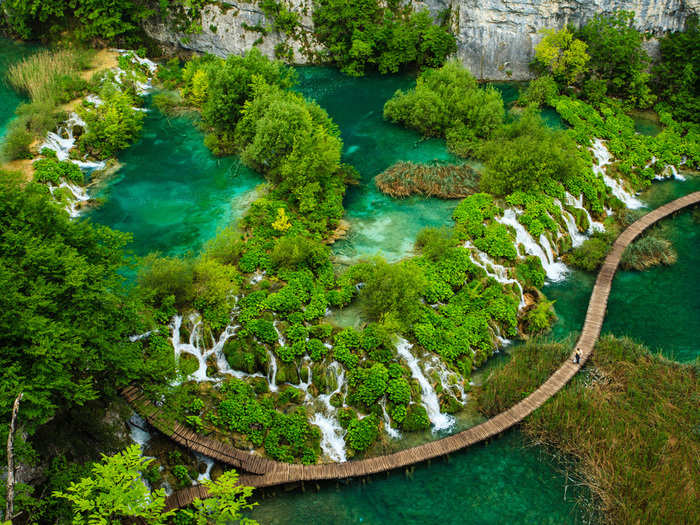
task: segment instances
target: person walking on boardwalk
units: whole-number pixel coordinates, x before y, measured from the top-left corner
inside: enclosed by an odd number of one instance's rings
[[[574,363],[576,364],[580,364],[580,361],[581,355],[580,351],[577,347],[574,358]]]

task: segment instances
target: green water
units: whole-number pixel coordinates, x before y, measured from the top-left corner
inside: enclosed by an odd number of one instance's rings
[[[15,110],[20,103],[28,101],[26,98],[21,96],[8,85],[5,73],[12,64],[31,54],[37,48],[34,46],[15,42],[4,38],[0,38],[0,137],[4,136],[8,125],[14,115]]]
[[[449,463],[443,460],[416,467],[411,480],[401,471],[378,476],[366,484],[356,480],[346,485],[332,483],[324,484],[318,493],[314,484],[307,484],[305,493],[278,491],[275,497],[260,498],[260,506],[252,512],[252,517],[268,525],[304,525],[387,524],[391,523],[448,525],[455,524],[565,524],[584,523],[585,511],[579,503],[580,491],[572,486],[565,487],[565,475],[559,472],[551,459],[540,449],[525,447],[519,432],[509,432],[490,444],[476,446],[451,456]]]
[[[673,265],[653,268],[644,272],[618,271],[614,280],[602,331],[621,336],[626,334],[643,343],[653,350],[662,350],[664,355],[682,362],[692,362],[700,353],[700,226],[693,218],[693,212],[688,210],[665,220],[661,224],[670,226],[667,234],[678,254],[678,261]],[[546,286],[544,292],[549,298],[557,300],[555,308],[560,319],[554,329],[554,337],[563,337],[572,331],[579,331],[584,319],[588,301],[595,279],[595,275],[574,271],[565,281]],[[691,192],[700,190],[700,177],[686,174],[687,180],[683,182],[674,180],[655,183],[639,197],[652,209]]]
[[[428,162],[437,160],[459,162],[447,151],[444,141],[435,139],[423,140],[418,133],[384,121],[383,116],[383,104],[399,89],[407,90],[415,85],[415,78],[409,75],[382,76],[372,75],[359,79],[340,74],[336,69],[319,67],[299,67],[298,71],[300,80],[298,90],[307,97],[317,101],[340,127],[344,144],[343,161],[353,165],[361,174],[361,184],[349,188],[345,199],[346,217],[351,222],[351,230],[347,240],[335,244],[334,250],[340,259],[380,253],[390,260],[396,260],[410,253],[417,233],[426,226],[448,225],[456,202],[416,197],[393,199],[381,193],[373,183],[373,177],[398,161]]]
[[[221,228],[241,217],[254,194],[254,188],[263,181],[261,177],[247,168],[235,157],[215,158],[203,144],[203,136],[189,117],[167,118],[153,107],[146,115],[141,139],[134,145],[121,153],[118,158],[123,167],[96,192],[105,203],[86,214],[91,220],[134,235],[130,248],[139,256],[154,251],[174,255],[197,250]]]

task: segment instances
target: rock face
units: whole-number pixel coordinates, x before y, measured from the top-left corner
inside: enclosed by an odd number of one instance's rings
[[[546,28],[559,28],[568,24],[581,25],[598,13],[610,13],[620,10],[634,11],[637,29],[654,35],[682,29],[688,16],[700,13],[700,0],[424,0],[412,2],[418,8],[427,7],[434,17],[448,9],[451,13],[451,29],[457,39],[458,49],[456,55],[478,78],[498,80],[521,80],[529,78],[528,64],[532,58],[535,46],[540,40],[539,30]],[[292,36],[270,29],[266,35],[253,28],[272,28],[272,21],[268,20],[255,2],[227,2],[209,5],[202,11],[202,33],[187,35],[174,33],[163,23],[152,23],[145,28],[149,35],[158,40],[179,45],[188,49],[220,55],[241,54],[256,45],[269,57],[284,55],[285,60],[300,64],[311,62],[321,47],[313,36],[313,0],[285,0],[285,4],[293,11],[299,14],[301,25]],[[648,45],[649,52],[654,53],[654,39]]]

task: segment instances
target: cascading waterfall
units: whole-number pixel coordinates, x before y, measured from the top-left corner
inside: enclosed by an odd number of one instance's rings
[[[197,452],[193,452],[195,456],[198,461],[205,464],[206,468],[205,472],[199,474],[196,481],[201,483],[204,480],[211,480],[211,470],[214,465],[215,461],[211,458],[202,454]]]
[[[574,198],[571,194],[567,192],[566,195],[566,200],[567,204],[577,209],[582,210],[585,214],[589,223],[589,227],[586,233],[590,234],[596,231],[600,231],[601,232],[605,230],[604,226],[601,222],[594,221],[587,209],[583,205],[583,195],[579,195],[579,198]]]
[[[268,376],[267,376],[270,392],[278,392],[278,387],[276,383],[277,367],[277,362],[274,353],[269,350],[268,349],[267,353],[269,361],[270,361],[268,369]]]
[[[321,448],[328,458],[337,462],[343,462],[347,461],[345,446],[345,431],[338,422],[337,415],[337,408],[332,405],[330,400],[333,395],[340,393],[345,385],[344,377],[345,373],[343,369],[338,362],[334,361],[327,367],[335,376],[337,384],[336,389],[329,394],[325,394],[318,396],[315,406],[321,410],[316,410],[311,423],[319,427],[321,434],[321,440],[320,444]]]
[[[457,400],[462,404],[466,403],[467,399],[467,395],[462,384],[462,378],[456,373],[448,368],[441,359],[434,355],[432,355],[424,362],[424,367],[426,374],[431,374],[435,372],[440,380],[443,390],[448,391],[454,394],[454,390],[457,390],[458,396],[456,396]]]
[[[524,298],[524,293],[522,285],[516,279],[508,278],[508,269],[505,267],[496,263],[485,254],[472,245],[470,241],[467,241],[464,246],[470,250],[470,258],[474,264],[484,269],[488,276],[491,277],[502,284],[514,284],[518,287],[520,295],[520,300],[518,309],[523,309],[526,305]],[[475,251],[478,255],[475,259],[471,253],[471,251]]]
[[[382,415],[384,423],[384,428],[389,437],[393,439],[400,439],[401,435],[399,431],[391,426],[391,420],[386,408],[386,400],[383,396],[380,403],[382,410]]]
[[[143,418],[135,412],[129,420],[128,424],[130,432],[130,436],[133,442],[139,445],[141,452],[143,453],[152,436],[150,432],[147,429],[147,424]]]
[[[549,258],[543,249],[532,237],[522,224],[517,220],[516,210],[506,208],[503,217],[496,217],[497,222],[513,227],[516,233],[516,243],[524,246],[527,253],[535,256],[539,258],[545,271],[547,278],[551,281],[559,281],[563,279],[567,272],[567,268],[563,263],[554,261]],[[547,246],[551,252],[548,241]]]
[[[613,195],[625,204],[629,208],[633,209],[642,207],[645,205],[625,189],[620,182],[607,175],[605,168],[606,165],[610,164],[611,156],[604,143],[600,138],[595,138],[591,150],[597,162],[593,167],[594,172],[601,175],[606,185],[611,188]]]
[[[397,353],[405,360],[411,371],[413,377],[419,382],[422,392],[422,400],[425,407],[434,432],[451,428],[454,424],[455,420],[452,416],[440,412],[439,400],[434,389],[422,371],[418,360],[410,351],[413,345],[404,339],[400,337],[397,346]]]
[[[559,200],[555,198],[555,202],[560,209],[570,238],[572,242],[572,246],[575,247],[579,246],[586,240],[586,236],[580,232],[576,224],[576,221],[573,215],[567,210],[563,206]],[[569,196],[567,192],[567,200]]]
[[[202,321],[194,315],[189,316],[189,320],[193,325],[188,342],[184,343],[180,341],[180,330],[182,323],[182,316],[176,314],[171,323],[172,334],[171,338],[175,353],[176,358],[180,356],[183,352],[192,355],[197,359],[199,364],[198,369],[189,376],[189,379],[200,382],[207,381],[217,381],[213,378],[210,378],[207,374],[207,361],[210,356],[214,356],[218,365],[223,359],[223,348],[227,340],[235,334],[237,327],[232,325],[227,326],[216,341],[212,338],[212,347],[208,349],[204,347],[203,340],[201,333]]]

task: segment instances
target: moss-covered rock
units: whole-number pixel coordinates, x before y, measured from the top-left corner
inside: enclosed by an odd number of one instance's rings
[[[409,405],[406,416],[402,424],[403,429],[410,432],[415,431],[430,429],[430,422],[425,407],[421,404],[414,403]]]

